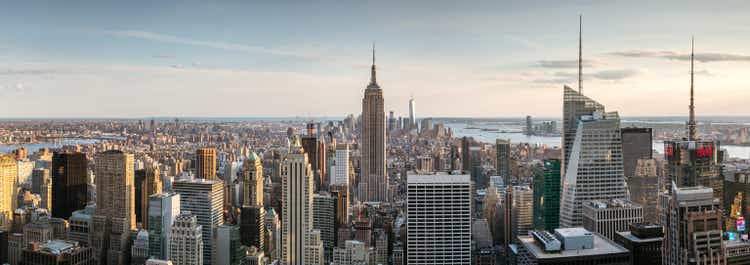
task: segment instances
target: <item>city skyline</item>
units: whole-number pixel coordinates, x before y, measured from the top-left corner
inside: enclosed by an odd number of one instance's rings
[[[560,89],[563,85],[576,86],[577,73],[578,29],[575,20],[583,13],[583,69],[585,94],[621,112],[622,116],[687,115],[690,37],[696,35],[696,110],[700,116],[742,116],[744,104],[750,97],[743,75],[748,66],[750,50],[741,44],[749,30],[742,26],[746,4],[738,1],[719,6],[700,2],[668,2],[631,4],[576,2],[569,4],[540,2],[512,3],[476,2],[471,5],[446,2],[426,3],[305,4],[227,3],[216,5],[192,2],[181,5],[170,3],[135,5],[108,3],[84,3],[79,11],[58,3],[12,3],[0,13],[5,26],[0,32],[0,102],[5,108],[1,118],[71,118],[208,117],[251,117],[338,116],[359,112],[358,100],[368,79],[370,43],[377,42],[380,78],[385,87],[385,111],[393,110],[400,116],[408,116],[408,99],[414,94],[421,117],[516,117],[524,115],[558,117]],[[317,104],[305,104],[310,91],[338,96],[316,96]]]

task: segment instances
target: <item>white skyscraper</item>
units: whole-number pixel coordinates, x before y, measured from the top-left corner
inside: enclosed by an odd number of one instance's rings
[[[471,264],[471,184],[469,175],[409,175],[407,181],[407,218],[408,222],[407,241],[408,264]]]
[[[305,251],[308,244],[308,237],[311,233],[313,222],[313,210],[312,212],[314,182],[312,170],[307,157],[298,139],[297,138],[290,148],[290,152],[283,162],[282,171],[282,254],[282,265],[304,265],[309,263],[305,261]]]
[[[175,193],[160,193],[149,196],[148,220],[149,236],[149,255],[159,259],[169,259],[169,241],[172,225],[175,219],[180,213],[180,195]]]
[[[198,224],[202,226],[203,251],[204,263],[209,265],[212,261],[212,248],[213,250],[212,233],[215,228],[224,224],[223,213],[223,198],[224,186],[222,180],[194,179],[181,179],[173,183],[173,190],[180,195],[180,203],[181,211],[188,211],[196,216]]]
[[[189,212],[184,212],[176,217],[175,221],[172,227],[172,232],[170,236],[170,258],[174,265],[200,265],[204,264],[203,259],[203,249],[202,227],[197,222],[197,218]]]
[[[416,111],[415,100],[412,96],[409,101],[409,116],[410,122],[409,127],[412,128],[416,128],[417,124],[416,117]]]
[[[591,105],[602,106],[590,113],[579,116],[577,122],[566,171],[565,171],[562,191],[560,222],[560,227],[574,227],[582,225],[582,210],[584,202],[595,200],[627,199],[623,169],[623,164],[620,125],[620,121],[617,112],[611,112],[605,113],[602,105],[586,97],[586,102],[590,101]],[[565,96],[573,95],[577,98],[583,96],[565,86]]]
[[[331,181],[331,185],[349,185],[349,163],[350,165],[349,156],[349,148],[348,144],[338,144],[336,151],[335,159],[332,164],[332,168],[330,172],[333,174]]]

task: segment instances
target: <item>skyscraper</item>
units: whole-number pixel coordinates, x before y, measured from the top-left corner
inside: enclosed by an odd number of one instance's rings
[[[409,102],[409,117],[410,123],[407,127],[408,129],[415,128],[416,128],[417,124],[416,118],[416,104],[415,99],[411,96]]]
[[[195,167],[196,171],[195,177],[198,178],[211,180],[216,179],[216,150],[212,148],[201,148],[196,150],[196,163]]]
[[[141,191],[141,221],[144,229],[148,229],[148,216],[149,198],[151,195],[158,194],[162,192],[162,183],[160,175],[159,165],[156,161],[150,160],[146,162],[145,171],[145,177]]]
[[[721,162],[718,155],[720,146],[719,142],[711,140],[705,140],[698,137],[697,132],[697,124],[695,119],[694,100],[694,70],[693,72],[694,58],[692,50],[691,52],[691,74],[690,93],[689,120],[687,123],[687,138],[673,140],[664,142],[665,148],[666,172],[668,181],[665,188],[669,191],[671,190],[669,186],[673,183],[680,187],[687,187],[696,186],[711,187],[714,193],[714,197],[721,200],[723,196],[723,178],[720,173],[721,169]]]
[[[577,119],[569,148],[565,150],[568,157],[566,170],[563,182],[560,217],[560,227],[573,227],[582,225],[582,204],[587,201],[594,200],[625,199],[627,198],[623,173],[622,148],[619,115],[615,112],[604,113],[604,106],[586,97],[566,86],[564,92],[566,106],[571,102],[577,104],[575,115]],[[594,111],[586,114],[577,108],[583,106],[597,106],[593,108],[581,108]],[[569,101],[570,97],[577,101]],[[565,122],[573,122],[566,119]]]
[[[623,165],[624,175],[629,178],[635,175],[636,167],[639,159],[652,159],[652,128],[644,128],[628,127],[621,129]]]
[[[304,153],[299,141],[295,141],[292,146],[290,152],[283,162],[282,171],[282,256],[281,260],[283,265],[303,265],[308,263],[305,259],[305,254],[308,244],[308,237],[312,231],[313,221],[313,191],[314,185],[312,169],[308,161],[307,155]]]
[[[636,223],[643,223],[643,208],[639,205],[623,200],[611,200],[607,201],[597,200],[585,202],[583,210],[583,227],[589,231],[596,232],[611,240],[615,240],[617,232],[621,232],[628,231],[630,225]]]
[[[333,162],[331,173],[331,185],[349,185],[349,170],[350,166],[349,155],[349,144],[339,144],[337,146],[335,159]]]
[[[16,192],[17,168],[15,156],[8,154],[0,154],[0,228],[4,231],[10,231],[11,228],[16,196]]]
[[[51,170],[52,180],[52,216],[59,218],[69,218],[73,211],[79,210],[84,208],[88,202],[87,163],[86,155],[82,153],[62,153],[54,152],[52,158],[52,166]]]
[[[49,169],[39,168],[33,170],[32,177],[32,193],[39,194],[41,198],[40,207],[46,209],[51,212],[52,210],[52,181]]]
[[[172,262],[176,265],[203,265],[205,256],[204,240],[201,225],[199,225],[196,216],[191,214],[190,212],[184,212],[176,217],[171,229],[169,255]],[[206,264],[211,264],[210,262]]]
[[[661,221],[665,228],[665,239],[662,264],[724,264],[724,251],[722,245],[722,212],[719,200],[713,197],[713,189],[703,187],[685,187],[673,186],[671,194],[664,194],[663,202],[667,203]]]
[[[241,243],[247,246],[254,246],[262,250],[265,245],[265,226],[264,222],[265,216],[263,182],[263,169],[260,157],[253,151],[243,163],[240,173],[243,186],[243,195],[240,220]]]
[[[559,227],[559,222],[560,200],[561,195],[560,190],[560,159],[545,159],[543,163],[544,168],[541,174],[535,176],[533,188],[534,190],[534,229],[551,231]]]
[[[307,134],[301,137],[301,143],[305,152],[307,155],[315,177],[316,190],[326,189],[329,181],[326,177],[326,168],[325,142],[318,136],[315,123],[307,123]]]
[[[532,230],[533,214],[533,190],[528,186],[513,186],[513,190],[512,195],[513,199],[512,206],[511,222],[512,228],[512,241],[515,242],[518,236],[528,235],[528,231]]]
[[[511,149],[510,140],[501,139],[497,139],[495,147],[496,149],[496,171],[497,175],[502,176],[505,183],[510,183],[511,177],[510,161],[511,157],[510,153]]]
[[[360,201],[367,202],[380,202],[387,201],[388,181],[388,176],[386,172],[386,144],[385,121],[384,103],[383,92],[376,81],[375,52],[373,47],[373,63],[371,69],[371,77],[370,82],[366,89],[362,103],[361,126],[361,135],[360,139],[362,159],[361,160],[361,178],[358,189]]]
[[[604,106],[583,95],[582,88],[582,39],[581,35],[582,27],[582,16],[579,21],[579,56],[578,64],[579,68],[578,85],[578,92],[567,86],[564,86],[563,124],[562,139],[562,151],[563,155],[562,160],[562,174],[566,174],[569,161],[570,153],[572,148],[578,127],[578,122],[582,116],[591,114],[597,111],[604,113]]]
[[[335,228],[336,220],[336,198],[331,196],[332,195],[326,193],[324,194],[314,194],[313,199],[313,228],[320,231],[320,236],[323,243],[324,251],[324,260],[328,263],[332,262],[333,249],[336,238],[336,232]]]
[[[408,175],[407,180],[407,217],[408,221],[407,238],[407,264],[471,264],[471,215],[472,191],[470,177],[466,175]]]
[[[135,223],[134,167],[133,155],[117,150],[110,150],[97,154],[95,160],[95,169],[97,193],[96,200],[96,211],[93,220],[91,243],[94,250],[95,257],[100,263],[113,264],[126,264],[129,258],[130,231],[136,228]]]
[[[176,218],[180,213],[180,195],[175,193],[160,193],[149,196],[148,220],[149,248],[149,255],[159,259],[170,259],[169,255],[169,239],[171,235],[171,228]]]
[[[219,180],[195,179],[182,179],[173,182],[173,192],[180,194],[180,205],[182,213],[188,211],[197,217],[197,223],[202,227],[203,251],[203,264],[209,264],[212,262],[212,250],[214,246],[212,240],[212,235],[213,229],[224,224],[223,213],[223,183]]]

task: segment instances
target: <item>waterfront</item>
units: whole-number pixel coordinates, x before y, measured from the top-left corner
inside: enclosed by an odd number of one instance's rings
[[[61,141],[51,142],[40,142],[29,144],[19,144],[9,145],[0,145],[0,153],[9,153],[18,148],[21,147],[28,149],[29,154],[33,153],[42,148],[48,148],[52,149],[56,148],[60,148],[67,145],[79,145],[92,144],[101,141],[101,139],[93,139],[71,138],[67,138]]]
[[[498,131],[489,131],[473,128],[465,123],[446,123],[445,125],[453,130],[455,137],[461,137],[465,136],[472,137],[478,141],[488,143],[494,143],[496,139],[508,139],[513,143],[524,143],[544,145],[551,147],[560,147],[561,139],[559,136],[528,136],[522,133],[521,126],[511,124],[487,126],[481,126],[484,128],[498,129]],[[750,146],[728,145],[721,145],[721,149],[725,149],[731,158],[750,159]],[[658,140],[653,142],[652,148],[659,153],[663,153],[664,148],[663,141]]]

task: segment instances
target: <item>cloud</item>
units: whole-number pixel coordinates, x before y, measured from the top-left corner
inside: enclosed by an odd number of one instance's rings
[[[625,79],[636,75],[640,72],[635,69],[617,69],[615,70],[609,70],[599,71],[591,74],[591,76],[597,79],[604,80],[611,80],[615,81]]]
[[[613,69],[611,70],[605,70],[588,73],[584,73],[584,81],[590,79],[608,81],[620,81],[638,75],[641,71],[634,69]],[[578,76],[578,72],[567,72],[559,71],[552,73],[541,73],[546,77],[532,79],[530,82],[538,84],[561,84],[577,82]]]
[[[217,41],[213,41],[199,40],[164,34],[146,31],[134,30],[121,30],[119,31],[101,31],[105,34],[118,37],[133,38],[158,42],[197,46],[232,51],[247,53],[263,53],[281,56],[292,57],[313,60],[319,60],[323,59],[323,55],[293,51],[274,49],[245,44]]]
[[[692,56],[688,53],[680,53],[672,51],[658,51],[636,50],[632,50],[628,51],[623,51],[610,53],[610,55],[635,58],[659,58],[671,60],[688,61]],[[727,53],[695,53],[695,60],[701,62],[712,62],[735,61],[750,61],[750,55],[743,55]]]
[[[536,62],[534,66],[545,68],[578,68],[578,60],[541,60]],[[597,64],[590,60],[583,60],[583,67],[593,67]]]
[[[44,75],[60,73],[63,72],[59,69],[12,69],[8,69],[0,70],[0,76],[5,75],[5,76],[24,75]]]

